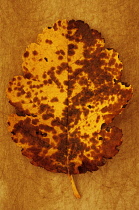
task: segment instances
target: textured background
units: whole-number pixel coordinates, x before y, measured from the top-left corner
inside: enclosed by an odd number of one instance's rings
[[[0,209],[5,210],[85,210],[139,210],[139,130],[139,93],[138,89],[139,77],[139,64],[138,60],[139,56],[139,0],[133,0],[67,0],[1,0],[0,4],[1,14],[1,26],[0,68],[0,163]],[[132,85],[134,89],[134,96],[123,113],[114,120],[114,124],[123,130],[124,136],[122,145],[118,154],[97,172],[74,176],[78,188],[82,196],[80,200],[75,198],[72,193],[70,182],[66,175],[51,173],[31,165],[27,159],[21,155],[20,150],[10,139],[10,135],[7,131],[7,126],[6,122],[8,114],[12,113],[14,109],[9,105],[5,95],[5,90],[9,80],[15,75],[21,74],[21,56],[24,52],[27,45],[36,41],[37,34],[41,32],[44,27],[48,26],[52,26],[57,19],[81,19],[88,23],[91,27],[101,32],[106,42],[106,47],[111,47],[118,51],[123,62],[124,68],[122,80],[126,81]]]

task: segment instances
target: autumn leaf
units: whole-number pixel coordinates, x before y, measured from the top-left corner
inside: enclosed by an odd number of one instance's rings
[[[17,113],[11,115],[8,120],[9,130],[12,134],[12,138],[15,143],[22,148],[22,154],[31,159],[31,164],[42,167],[47,170],[53,172],[65,173],[69,175],[95,171],[101,166],[105,164],[106,159],[111,158],[118,153],[118,147],[122,142],[122,133],[121,129],[109,125],[117,114],[121,113],[132,96],[132,89],[130,85],[121,81],[121,73],[123,66],[116,51],[112,49],[106,49],[104,46],[104,40],[99,32],[90,28],[87,24],[80,20],[76,21],[58,20],[51,29],[50,27],[44,29],[42,34],[38,35],[37,43],[33,43],[28,46],[23,56],[23,63],[22,67],[24,76],[15,76],[9,84],[7,91],[7,95],[11,104],[15,107]],[[73,183],[72,176],[70,181]]]

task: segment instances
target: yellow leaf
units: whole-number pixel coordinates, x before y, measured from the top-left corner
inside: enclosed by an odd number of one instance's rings
[[[8,118],[9,130],[12,134],[12,139],[18,146],[22,147],[22,154],[31,159],[31,163],[44,168],[49,171],[70,174],[78,174],[97,170],[99,166],[104,165],[107,158],[112,158],[118,151],[117,147],[122,143],[122,131],[118,128],[109,126],[115,116],[121,113],[125,106],[132,96],[132,89],[130,85],[121,81],[121,72],[123,69],[122,63],[119,59],[118,53],[111,49],[106,49],[104,45],[104,40],[99,32],[90,28],[87,24],[80,20],[76,21],[58,20],[52,28],[45,28],[42,33],[38,35],[37,43],[33,43],[28,46],[23,56],[23,62],[22,67],[24,76],[15,76],[7,89],[7,95],[11,104],[15,107],[17,114],[13,114]]]

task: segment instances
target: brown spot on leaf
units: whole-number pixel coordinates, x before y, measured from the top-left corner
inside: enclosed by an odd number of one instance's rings
[[[28,98],[32,97],[31,96],[31,92],[29,91],[27,92],[25,97]]]
[[[32,122],[32,124],[37,125],[37,123],[40,121],[37,119],[33,119]]]
[[[21,95],[21,93],[19,92],[17,92],[17,97],[20,97]]]
[[[16,78],[19,80],[23,79],[19,76]]]
[[[26,59],[29,55],[29,52],[27,50],[24,54],[24,56]]]
[[[8,91],[9,92],[13,91],[12,90],[9,86]]]
[[[44,59],[47,63],[48,62],[48,58],[44,57]]]
[[[56,97],[55,97],[51,99],[51,102],[58,102],[58,98]]]
[[[28,86],[29,85],[32,84],[32,81],[27,81]]]
[[[34,56],[38,55],[38,52],[35,50],[32,52]]]
[[[42,116],[43,120],[48,120],[49,118],[53,118],[55,116],[51,113],[49,114],[43,114]]]
[[[58,28],[56,22],[53,27],[55,32],[56,30],[57,32]]]
[[[50,40],[46,39],[45,42],[49,44],[52,44],[53,43],[52,40]]]
[[[43,73],[42,77],[45,79],[47,77],[46,74],[47,73]]]
[[[30,79],[32,76],[32,74],[30,73],[26,73],[24,76],[24,78]]]
[[[75,54],[74,48],[75,49],[76,49],[74,44],[69,44],[68,47],[68,55],[71,56]]]
[[[61,21],[59,19],[58,24],[60,27],[61,25]]]
[[[65,52],[62,50],[60,50],[61,55],[65,55]]]
[[[43,81],[44,85],[48,85],[46,84],[50,82],[51,81],[47,82],[47,80],[45,80]]]
[[[63,56],[59,56],[58,59],[61,60],[63,59]]]

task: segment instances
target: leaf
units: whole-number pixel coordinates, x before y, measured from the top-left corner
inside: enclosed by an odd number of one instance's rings
[[[31,159],[31,164],[42,167],[49,171],[70,174],[75,174],[84,173],[88,171],[96,171],[100,166],[104,165],[107,158],[111,158],[119,152],[117,148],[122,142],[122,133],[121,129],[109,125],[117,114],[121,113],[132,96],[132,89],[130,85],[121,81],[121,73],[123,66],[116,51],[112,49],[106,49],[104,46],[104,40],[99,32],[90,28],[87,24],[80,20],[76,21],[58,20],[51,29],[50,27],[44,29],[42,34],[38,34],[37,44],[33,43],[27,47],[26,51],[23,56],[23,76],[15,76],[9,84],[7,91],[7,95],[11,103],[15,108],[17,114],[13,114],[8,118],[9,130],[12,134],[12,139],[17,145],[22,147],[22,154]]]

